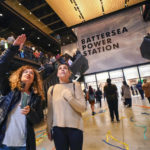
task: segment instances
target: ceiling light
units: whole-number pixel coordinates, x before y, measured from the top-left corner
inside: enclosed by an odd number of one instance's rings
[[[30,12],[30,16],[32,13],[33,12]]]
[[[20,28],[23,30],[25,30],[25,28]]]
[[[20,2],[19,5],[22,5]]]
[[[0,17],[3,16],[2,12],[1,14],[0,12]]]
[[[40,21],[40,20],[41,19],[37,20]]]
[[[35,50],[35,47],[32,47],[32,50]]]
[[[49,48],[51,44],[48,44]]]
[[[62,44],[65,45],[65,43]]]
[[[69,37],[66,38],[69,39]]]
[[[37,37],[37,39],[40,39],[40,37]]]

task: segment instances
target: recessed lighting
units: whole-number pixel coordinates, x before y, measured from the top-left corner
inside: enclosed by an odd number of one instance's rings
[[[37,39],[40,39],[40,37],[37,37]]]
[[[40,20],[41,19],[37,20],[40,21]]]
[[[30,16],[32,13],[33,12],[30,12]]]
[[[19,5],[22,5],[20,2]]]
[[[2,12],[1,14],[0,12],[0,16],[3,16]]]
[[[23,30],[25,30],[25,28],[20,28]]]
[[[51,44],[48,44],[49,48]]]

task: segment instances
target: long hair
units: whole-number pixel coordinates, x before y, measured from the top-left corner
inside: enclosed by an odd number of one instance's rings
[[[123,81],[123,85],[127,86],[128,88],[129,86],[126,81]]]
[[[93,88],[90,86],[89,87],[89,94],[94,94]]]
[[[33,82],[30,87],[30,91],[32,89],[34,93],[40,96],[41,96],[42,100],[44,100],[44,96],[43,85],[41,78],[38,72],[31,66],[25,65],[27,66],[23,66],[21,67],[13,73],[12,74],[9,79],[11,88],[11,90],[13,90],[17,88],[20,91],[22,91],[24,87],[22,87],[22,84],[21,79],[23,71],[27,69],[32,69],[34,73],[34,78]]]

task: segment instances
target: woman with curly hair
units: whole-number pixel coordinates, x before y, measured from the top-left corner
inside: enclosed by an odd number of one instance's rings
[[[44,95],[42,86],[42,82],[38,73],[33,67],[29,66],[23,66],[20,68],[11,75],[9,79],[11,87],[11,92],[7,95],[2,97],[5,105],[0,106],[0,110],[4,109],[4,112],[0,111],[0,143],[0,150],[36,150],[35,137],[33,126],[41,121],[43,117],[43,113],[42,109],[41,100],[44,100]],[[3,106],[4,108],[1,107]]]

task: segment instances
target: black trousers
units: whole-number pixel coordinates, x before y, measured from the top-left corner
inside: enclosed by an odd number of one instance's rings
[[[75,128],[59,127],[54,127],[53,130],[53,136],[56,149],[57,150],[82,150],[83,140],[83,132],[80,130]]]
[[[107,100],[110,113],[111,120],[113,121],[114,119],[114,114],[116,117],[117,122],[119,120],[118,107],[118,100],[116,100],[118,99],[114,100],[108,99],[110,100]]]
[[[99,102],[100,104],[100,109],[102,106],[101,98],[99,97],[100,98],[96,98],[96,102]]]
[[[144,94],[143,90],[139,90],[139,92],[143,101],[144,98]]]
[[[148,100],[150,104],[150,97],[147,98]]]

